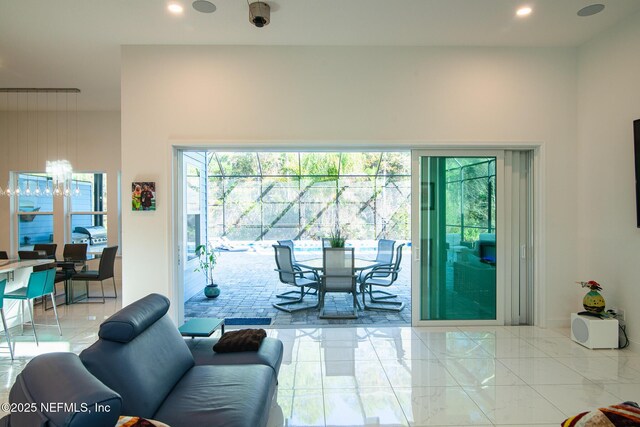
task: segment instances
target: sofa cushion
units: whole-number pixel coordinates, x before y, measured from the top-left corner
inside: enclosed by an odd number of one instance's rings
[[[267,336],[262,342],[258,351],[254,352],[217,353],[211,349],[219,339],[186,340],[194,358],[196,365],[235,365],[258,364],[272,367],[277,378],[283,357],[283,345],[282,341]]]
[[[276,382],[274,370],[262,365],[247,365],[243,366],[196,366],[188,371],[167,397],[153,418],[174,427],[215,426],[256,427],[266,426]]]
[[[124,343],[129,342],[166,314],[169,308],[170,303],[167,297],[157,294],[151,294],[125,307],[104,321],[100,326],[99,333],[99,337],[106,340]]]
[[[189,350],[174,324],[168,317],[164,316],[147,328],[130,342],[124,343],[102,339],[99,340],[80,354],[80,358],[90,372],[105,384],[121,395],[123,400],[122,414],[151,418],[167,395],[184,374],[195,364]],[[140,322],[147,322],[144,318]]]
[[[38,356],[31,360],[18,376],[10,392],[9,403],[32,405],[34,410],[25,410],[12,413],[9,419],[9,426],[51,426],[84,427],[88,426],[103,427],[113,427],[117,421],[120,414],[121,404],[120,396],[102,383],[87,371],[75,353],[50,353]]]
[[[254,351],[258,350],[264,338],[266,338],[266,331],[263,329],[244,329],[225,333],[213,347],[213,350],[219,353]]]

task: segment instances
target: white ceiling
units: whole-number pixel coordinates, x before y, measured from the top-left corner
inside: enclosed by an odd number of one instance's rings
[[[261,30],[248,23],[248,8],[246,0],[212,0],[218,8],[214,14],[201,14],[191,8],[191,0],[177,0],[186,7],[183,16],[172,16],[166,10],[166,0],[1,0],[0,5],[0,87],[79,87],[83,92],[79,99],[81,109],[116,110],[120,109],[120,45],[140,44],[259,45],[460,46],[578,46],[631,14],[640,10],[640,0],[310,0],[278,0],[272,3],[271,24]],[[580,8],[596,2],[607,5],[603,13],[581,19],[575,14]],[[533,14],[525,19],[515,17],[515,9],[524,4],[533,6]]]

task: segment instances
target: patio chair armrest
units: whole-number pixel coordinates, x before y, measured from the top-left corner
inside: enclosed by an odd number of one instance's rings
[[[293,275],[302,277],[304,274],[308,273],[313,274],[317,276],[317,273],[313,270],[296,270],[292,271],[279,269],[274,269],[274,271],[281,273],[289,274],[293,274]]]
[[[400,269],[386,268],[379,268],[381,269],[376,269],[372,270],[369,274],[373,274],[373,275],[377,274],[381,274],[381,273],[385,274],[389,274],[394,273],[400,271]]]
[[[400,268],[396,269],[392,268],[377,268],[368,272],[361,278],[360,282],[363,283],[367,281],[368,279],[378,277],[385,277],[391,274],[396,274],[401,270]]]
[[[393,267],[393,263],[380,263],[373,267],[374,269],[381,268],[391,268]]]

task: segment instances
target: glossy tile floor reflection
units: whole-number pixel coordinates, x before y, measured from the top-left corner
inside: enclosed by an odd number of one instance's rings
[[[286,347],[279,379],[277,405],[272,412],[269,426],[438,426],[499,425],[504,426],[557,425],[567,417],[582,411],[627,400],[640,401],[640,354],[625,350],[587,350],[568,339],[569,330],[551,330],[532,327],[464,327],[452,328],[369,327],[361,328],[271,329],[269,335],[281,339]]]
[[[269,427],[294,426],[378,426],[557,425],[568,416],[586,410],[627,400],[640,401],[640,354],[625,350],[588,350],[574,343],[567,336],[569,330],[551,330],[532,327],[483,327],[427,328],[395,327],[331,328],[322,327],[299,329],[268,329],[269,335],[281,339],[286,347],[280,373],[277,400],[272,409]],[[8,402],[8,393],[17,375],[31,358],[40,353],[56,351],[72,351],[78,353],[96,340],[99,323],[121,307],[120,300],[108,300],[106,304],[60,306],[60,315],[64,336],[59,336],[56,329],[38,326],[40,346],[35,345],[29,328],[25,328],[25,336],[17,337],[16,360],[11,363],[5,341],[0,341],[0,402]],[[36,307],[36,322],[54,325],[53,314]]]

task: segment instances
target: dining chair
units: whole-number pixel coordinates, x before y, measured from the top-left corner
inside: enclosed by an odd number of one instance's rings
[[[404,307],[404,302],[396,301],[387,301],[387,299],[393,298],[397,298],[397,295],[381,290],[373,290],[374,286],[387,288],[393,285],[397,281],[399,273],[401,269],[403,243],[396,248],[396,253],[395,262],[390,265],[382,265],[373,268],[365,274],[360,282],[360,288],[362,293],[363,307],[366,310],[376,309],[394,311],[400,312]],[[368,290],[370,301],[377,305],[367,305],[366,300],[366,294]],[[373,297],[376,292],[381,292],[384,296],[380,297]]]
[[[9,331],[4,313],[3,303],[4,301],[4,295],[7,281],[7,279],[0,280],[0,316],[2,321],[4,332],[5,337],[9,348],[10,355],[12,360],[14,360],[14,355],[13,346],[11,340],[11,336]]]
[[[85,243],[75,244],[65,244],[63,251],[63,259],[66,261],[80,262],[84,263],[87,259],[87,251],[88,245]]]
[[[304,297],[312,290],[317,290],[319,286],[319,282],[316,271],[310,270],[294,269],[291,247],[283,245],[273,245],[275,253],[275,259],[280,282],[289,285],[297,287],[297,290],[286,292],[276,296],[281,298],[290,299],[291,301],[276,303],[272,303],[274,308],[290,313],[294,312],[318,307],[318,302],[314,305],[305,305],[298,307],[290,308],[287,306],[304,303]],[[315,279],[307,279],[304,274],[311,274]],[[287,296],[294,292],[298,297]]]
[[[47,257],[51,259],[56,260],[56,258],[57,244],[35,244],[33,248],[33,251],[43,251],[46,253]]]
[[[101,298],[99,297],[91,297],[89,294],[88,282],[94,282],[99,281],[101,285],[102,299],[102,303],[105,303],[105,298],[117,298],[117,292],[114,271],[115,260],[117,254],[118,246],[114,246],[104,248],[100,257],[99,270],[87,270],[72,274],[71,280],[73,281],[78,280],[86,282],[86,299],[88,300],[92,298]],[[112,279],[113,282],[114,296],[105,296],[103,281],[107,279]]]
[[[20,260],[27,260],[44,259],[48,258],[45,251],[39,251],[33,250],[31,251],[18,251],[18,255]]]
[[[320,277],[321,281],[320,294],[320,313],[319,317],[322,319],[355,319],[359,316],[357,312],[358,308],[356,285],[356,277],[354,265],[354,248],[323,248],[323,273]],[[327,315],[325,312],[325,301],[327,292],[333,292],[350,293],[353,298],[353,309],[352,314],[346,315]]]
[[[0,251],[0,259],[6,260],[10,259],[8,257],[8,253],[5,251]]]
[[[39,344],[37,335],[36,326],[31,301],[37,298],[45,298],[49,294],[53,300],[53,285],[55,277],[55,269],[51,268],[43,271],[35,271],[31,273],[26,287],[22,287],[5,294],[3,298],[19,300],[21,305],[20,308],[22,322],[21,323],[24,331],[24,303],[27,302],[27,306],[30,314],[31,323],[34,333],[36,344]],[[55,317],[60,336],[62,334],[57,311],[54,304]],[[41,325],[42,326],[51,326],[49,325]]]

